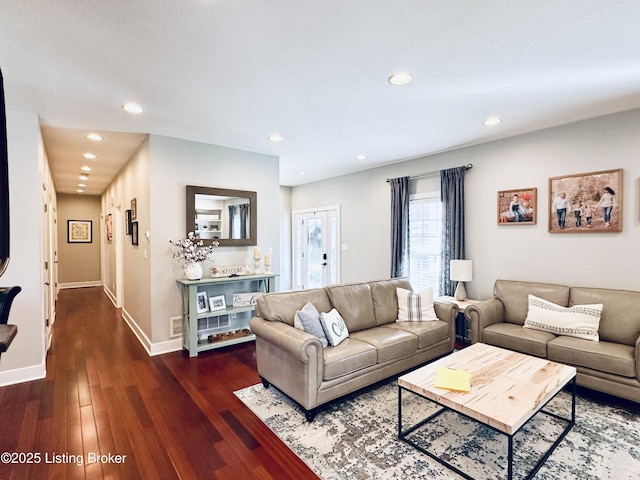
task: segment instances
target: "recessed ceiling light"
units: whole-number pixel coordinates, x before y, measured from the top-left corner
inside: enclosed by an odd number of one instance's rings
[[[398,73],[391,75],[388,79],[388,80],[391,85],[398,86],[406,85],[412,81],[412,76],[408,73]]]
[[[363,161],[367,159],[367,156],[363,154],[359,154],[354,158],[359,161]]]
[[[279,142],[283,140],[283,137],[279,134],[273,134],[267,137],[269,141],[274,142]]]
[[[94,132],[93,132],[86,134],[86,138],[90,140],[98,142],[103,140],[103,137],[100,135]]]
[[[84,193],[84,190],[82,189],[76,189],[76,192],[79,193]]]
[[[129,113],[135,114],[139,114],[143,112],[143,108],[139,105],[135,103],[131,102],[126,102],[122,107],[123,109]]]
[[[93,169],[89,166],[82,166],[81,169],[82,171],[87,172],[91,172]]]
[[[81,188],[87,187],[87,185],[83,183],[78,183],[77,186]]]
[[[90,152],[87,152],[82,155],[85,159],[94,160],[98,157],[94,154]]]
[[[502,118],[498,116],[490,116],[482,123],[486,126],[493,126],[501,123],[502,122]]]
[[[87,181],[89,178],[89,176],[85,174],[81,174],[78,178],[83,181]]]
[[[304,171],[300,171],[298,174],[301,176],[306,176],[307,174],[308,173]]]

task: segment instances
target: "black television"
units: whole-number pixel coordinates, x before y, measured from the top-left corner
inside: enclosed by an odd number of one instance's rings
[[[9,197],[8,164],[7,137],[5,103],[3,77],[0,68],[0,276],[4,273],[9,261],[10,232],[9,213]]]

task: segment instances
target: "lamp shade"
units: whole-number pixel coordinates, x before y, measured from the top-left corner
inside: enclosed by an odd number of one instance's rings
[[[472,260],[450,260],[450,279],[453,281],[472,281]]]

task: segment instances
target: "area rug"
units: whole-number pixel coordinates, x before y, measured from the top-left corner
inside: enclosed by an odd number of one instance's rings
[[[323,480],[405,479],[409,478],[456,479],[461,477],[404,442],[398,440],[398,395],[396,381],[391,381],[334,403],[318,413],[313,422],[308,423],[301,408],[274,387],[266,389],[260,384],[235,392],[238,398],[260,418],[278,437]],[[576,424],[534,477],[540,480],[576,479],[585,480],[623,480],[640,478],[640,418],[634,410],[606,404],[578,394]],[[475,478],[506,479],[507,441],[505,436],[452,412],[446,412],[428,425],[415,431],[412,438]],[[564,424],[547,415],[536,415],[515,437],[514,478],[523,478],[564,428]],[[403,428],[413,425],[436,409],[435,405],[410,393],[403,393]],[[571,396],[562,391],[546,408],[565,417],[570,415]]]

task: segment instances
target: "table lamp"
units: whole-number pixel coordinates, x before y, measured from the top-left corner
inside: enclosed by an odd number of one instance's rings
[[[458,282],[454,295],[457,301],[462,301],[466,300],[466,292],[464,282],[472,280],[472,260],[450,260],[450,280]]]

